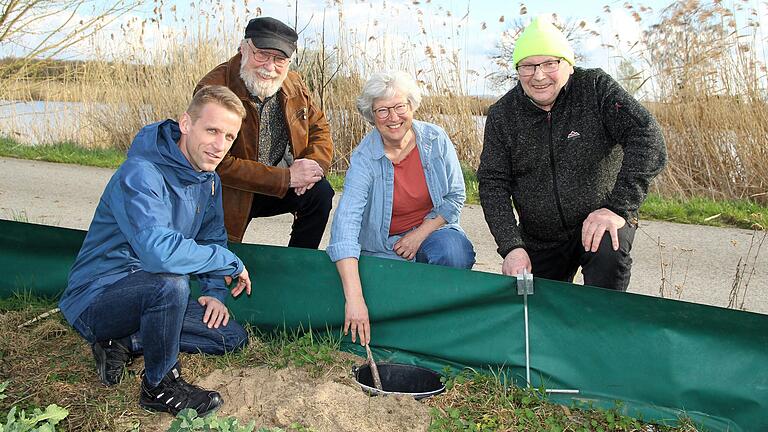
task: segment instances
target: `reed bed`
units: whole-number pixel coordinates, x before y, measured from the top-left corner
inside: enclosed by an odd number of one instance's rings
[[[650,108],[662,126],[669,150],[669,166],[652,185],[652,191],[668,197],[704,196],[716,199],[746,199],[761,203],[768,202],[768,145],[768,118],[765,40],[759,22],[766,14],[755,0],[739,0],[726,7],[723,2],[674,1],[660,12],[627,3],[623,7],[647,30],[628,52],[618,41],[602,36],[612,57],[620,59],[611,73]],[[189,17],[177,17],[176,9],[159,2],[154,16],[143,21],[135,20],[123,26],[113,45],[99,44],[93,61],[78,63],[64,79],[38,81],[5,79],[1,97],[32,98],[48,93],[48,98],[83,101],[89,105],[80,129],[84,137],[78,141],[89,146],[126,149],[137,130],[147,122],[178,117],[190,99],[195,84],[207,71],[235,54],[247,18],[261,13],[256,7],[245,15],[234,14],[223,4],[205,0],[196,4]],[[433,29],[418,1],[407,10],[419,18],[416,28],[400,29],[383,19],[348,23],[342,1],[327,6],[326,13],[338,17],[315,35],[302,34],[302,42],[292,67],[300,72],[330,121],[335,147],[333,170],[343,172],[357,143],[371,128],[356,111],[354,103],[364,82],[372,72],[400,69],[412,74],[421,84],[426,96],[415,117],[445,127],[466,167],[477,168],[482,144],[482,116],[492,100],[468,96],[467,83],[478,77],[459,55],[474,29],[460,27],[448,41],[432,38]],[[567,21],[562,25],[575,42],[597,35],[598,23]],[[525,24],[527,8],[522,4],[508,38],[502,40],[499,53],[511,52],[516,28]],[[167,35],[158,30],[180,22],[182,31]],[[505,80],[501,93],[514,83]],[[445,20],[454,26],[456,20],[448,15]]]
[[[730,8],[720,1],[706,2],[689,0],[672,3],[661,11],[643,34],[639,48],[632,53],[640,70],[633,78],[642,84],[635,87],[638,93],[645,95],[647,105],[662,125],[669,154],[669,165],[653,185],[654,190],[665,196],[680,197],[702,196],[717,199],[746,199],[761,203],[768,203],[768,144],[768,118],[765,37],[758,22],[767,15],[758,2],[742,1],[730,2]],[[650,11],[629,6],[637,21],[647,20]]]

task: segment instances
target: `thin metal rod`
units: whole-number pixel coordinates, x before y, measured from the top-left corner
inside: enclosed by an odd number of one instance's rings
[[[526,367],[526,377],[528,388],[531,384],[530,371],[530,361],[529,338],[529,331],[528,310],[527,293],[527,289],[523,293],[524,299],[524,313],[525,335],[525,345]]]

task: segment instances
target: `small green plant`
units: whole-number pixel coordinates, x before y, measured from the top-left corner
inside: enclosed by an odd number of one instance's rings
[[[466,204],[479,204],[479,181],[475,170],[465,162],[461,162],[461,167],[465,184]]]
[[[251,432],[255,430],[255,422],[251,421],[248,425],[242,426],[236,418],[230,417],[226,417],[220,418],[215,415],[210,415],[203,417],[198,417],[198,413],[193,409],[185,409],[180,412],[170,425],[168,432],[214,431],[231,432]],[[259,432],[264,432],[269,431],[269,429],[259,429]]]
[[[552,403],[548,398],[545,388],[530,388],[518,387],[510,383],[506,375],[495,372],[488,374],[470,370],[453,373],[449,370],[444,370],[446,391],[443,395],[427,400],[427,404],[431,406],[431,423],[428,431],[440,432],[449,431],[476,431],[481,432],[503,430],[530,431],[576,431],[580,432],[613,431],[633,432],[638,431],[695,431],[695,428],[687,428],[685,421],[681,418],[679,428],[647,424],[641,420],[625,415],[622,403],[617,401],[613,407],[607,408],[594,407],[590,404],[575,404],[569,407]]]
[[[11,220],[18,222],[23,222],[27,223],[29,222],[29,218],[26,212],[26,210],[23,210],[17,211],[11,208],[8,212],[10,216]]]
[[[68,416],[69,412],[65,409],[54,404],[47,406],[44,411],[39,408],[34,408],[28,413],[23,409],[19,412],[17,407],[13,406],[9,411],[6,417],[6,423],[0,423],[0,432],[51,432],[55,431],[55,425]],[[0,384],[0,400],[6,399],[5,391],[8,385],[7,381]]]
[[[308,427],[305,426],[295,422],[290,425],[289,430],[289,431],[296,432],[315,432],[315,429]]]
[[[329,182],[332,187],[335,191],[342,191],[343,189],[345,173],[339,172],[329,172],[326,178]]]
[[[230,432],[251,432],[256,430],[255,422],[251,421],[246,425],[240,425],[238,420],[233,417],[218,417],[214,414],[203,417],[199,417],[195,409],[185,409],[180,412],[171,424],[167,432],[189,432],[198,431],[207,432],[211,431]],[[310,432],[311,430],[297,423],[293,423],[290,427],[289,431],[304,432]],[[261,427],[256,432],[285,432],[282,428],[267,428]]]

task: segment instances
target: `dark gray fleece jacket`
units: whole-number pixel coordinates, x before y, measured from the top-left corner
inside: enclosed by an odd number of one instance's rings
[[[540,109],[524,93],[520,83],[490,107],[485,128],[483,149],[478,173],[480,198],[485,217],[502,257],[514,248],[523,247],[529,250],[540,250],[554,247],[580,233],[581,224],[588,214],[599,208],[607,208],[635,223],[638,209],[645,198],[650,182],[666,164],[666,148],[660,127],[650,113],[605,72],[599,69],[575,69],[574,74],[558,96],[550,112]],[[518,226],[512,203],[521,220]]]

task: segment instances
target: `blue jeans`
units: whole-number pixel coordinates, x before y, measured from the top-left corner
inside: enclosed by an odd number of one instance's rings
[[[221,354],[243,348],[247,343],[248,337],[243,327],[231,318],[226,326],[210,328],[202,321],[204,309],[196,300],[190,300],[189,277],[185,275],[159,274],[137,271],[105,287],[102,292],[72,325],[90,344],[119,338],[135,354],[143,351],[145,362],[145,378],[150,386],[156,386],[176,363],[179,352]]]
[[[432,264],[465,269],[471,269],[475,262],[475,252],[471,243],[464,233],[458,230],[451,228],[443,228],[433,232],[424,240],[416,254],[415,261],[421,263]]]

